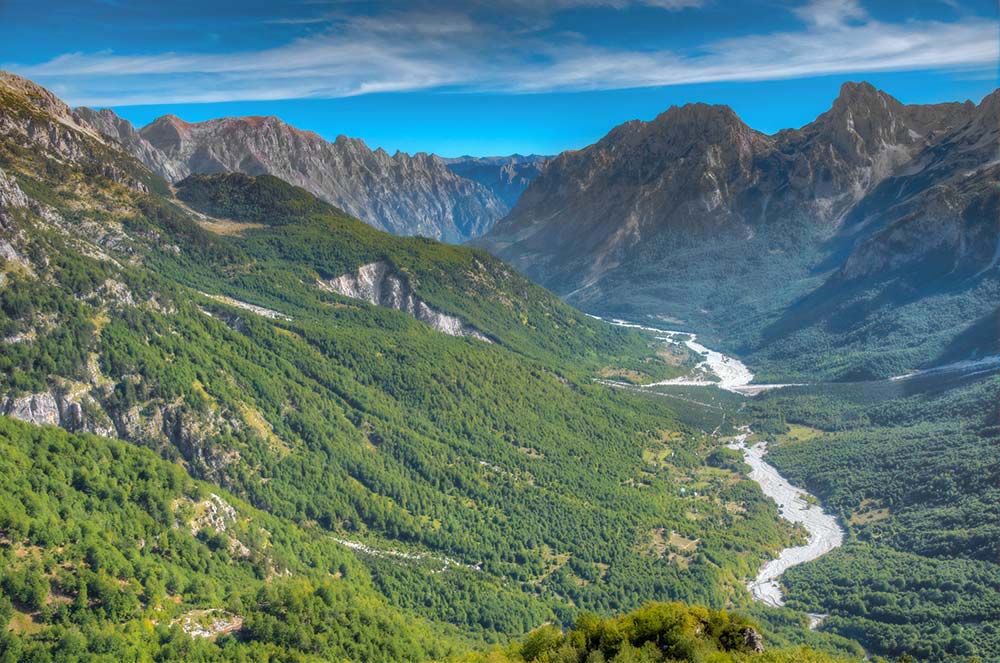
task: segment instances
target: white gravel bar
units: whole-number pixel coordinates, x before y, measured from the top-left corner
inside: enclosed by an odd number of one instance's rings
[[[808,533],[808,542],[804,545],[786,548],[776,558],[765,563],[761,568],[756,578],[749,582],[747,587],[755,599],[773,607],[785,605],[779,579],[787,569],[818,558],[843,544],[844,533],[834,517],[824,512],[821,507],[807,502],[808,493],[792,485],[771,465],[764,460],[767,450],[765,441],[749,446],[745,443],[751,433],[747,432],[737,437],[737,441],[729,446],[743,452],[745,462],[752,467],[749,477],[760,485],[764,493],[778,504],[781,516],[790,522],[803,524]]]

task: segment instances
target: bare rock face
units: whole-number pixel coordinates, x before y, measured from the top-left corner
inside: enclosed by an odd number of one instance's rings
[[[85,107],[76,108],[77,114],[91,126],[104,135],[120,143],[127,151],[145,164],[152,170],[169,181],[176,181],[184,177],[177,169],[175,164],[156,148],[151,145],[128,121],[118,116],[111,109],[103,109],[99,111]]]
[[[61,419],[57,401],[50,392],[17,397],[9,398],[3,413],[15,419],[38,425],[59,425]]]
[[[13,178],[6,174],[7,173],[0,167],[0,211],[16,208],[24,208],[28,207],[28,199]]]
[[[391,155],[381,149],[371,151],[363,141],[341,136],[332,144],[315,133],[299,130],[274,117],[226,118],[190,124],[171,114],[160,118],[138,131],[110,110],[79,109],[79,113],[108,136],[121,143],[135,157],[169,181],[176,182],[192,174],[239,172],[251,175],[270,174],[298,186],[378,228],[400,235],[421,235],[451,242],[460,242],[481,235],[510,210],[508,205],[482,184],[454,174],[439,157],[421,152],[412,156],[401,152]]]
[[[234,507],[217,494],[211,493],[208,498],[196,504],[198,513],[187,525],[192,534],[197,534],[203,529],[207,529],[217,534],[226,533],[228,528],[236,522],[238,515]]]
[[[115,431],[110,421],[92,398],[86,394],[71,395],[55,389],[44,392],[13,397],[8,397],[0,409],[0,413],[32,424],[59,426],[71,432],[87,432],[107,437],[113,436]]]
[[[919,265],[929,277],[934,273],[951,273],[963,278],[984,274],[1000,262],[1000,191],[996,184],[1000,179],[1000,91],[995,91],[977,107],[964,107],[954,119],[959,122],[924,146],[907,165],[873,191],[852,213],[844,230],[859,238],[838,274],[842,280],[852,281]]]
[[[26,107],[35,109],[46,117],[55,120],[54,124],[45,131],[38,125],[30,127],[34,137],[47,146],[61,146],[68,157],[73,151],[72,142],[61,127],[68,128],[85,134],[99,141],[103,141],[101,134],[83,120],[81,116],[48,90],[24,78],[5,71],[0,71],[0,86],[4,93],[25,102]],[[26,113],[10,113],[6,121],[8,127],[14,127],[18,120],[26,120]],[[27,124],[22,124],[20,128],[24,130]]]
[[[10,230],[13,226],[12,219],[15,210],[28,208],[29,201],[14,179],[0,167],[0,229]],[[6,240],[2,240],[2,248],[0,248],[0,256],[7,260],[14,260],[21,262],[13,248]]]
[[[469,336],[487,342],[492,342],[483,333],[454,316],[450,316],[434,309],[416,295],[405,277],[397,273],[389,263],[380,261],[361,266],[355,274],[345,274],[331,280],[321,283],[322,287],[347,297],[362,300],[375,305],[404,312],[439,331],[452,336]]]
[[[615,128],[599,142],[581,151],[563,153],[548,163],[544,172],[529,186],[512,212],[476,243],[490,250],[545,285],[564,292],[598,280],[603,275],[629,263],[638,246],[655,240],[663,255],[720,234],[746,238],[767,207],[759,188],[771,175],[757,164],[775,149],[773,139],[746,126],[729,107],[694,104],[669,109],[651,122],[632,121]]]

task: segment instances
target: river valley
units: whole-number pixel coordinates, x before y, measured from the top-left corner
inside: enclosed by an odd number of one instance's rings
[[[744,460],[751,468],[749,475],[778,506],[781,517],[793,523],[801,524],[809,534],[807,544],[784,548],[776,558],[765,563],[755,578],[747,583],[747,587],[754,599],[772,607],[780,607],[785,603],[779,579],[788,568],[813,560],[842,545],[844,533],[834,517],[824,512],[815,498],[802,489],[792,485],[771,465],[764,460],[767,450],[766,442],[753,442],[753,433],[745,427],[728,447],[742,451]],[[682,343],[702,359],[695,367],[690,375],[646,385],[644,388],[678,386],[712,386],[746,396],[753,396],[768,390],[802,385],[778,384],[753,385],[754,374],[742,361],[698,344],[696,335],[686,332],[663,330],[614,319],[613,324],[651,332],[661,341],[676,345]],[[812,618],[815,625],[822,617],[817,615]]]

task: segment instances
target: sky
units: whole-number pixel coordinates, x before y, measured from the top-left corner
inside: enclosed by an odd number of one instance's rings
[[[169,112],[191,122],[231,115],[272,115],[333,140],[340,133],[364,139],[371,147],[445,155],[551,154],[592,144],[615,125],[631,119],[649,120],[672,105],[698,101],[731,105],[750,126],[765,132],[804,125],[829,107],[844,80],[867,80],[906,103],[978,100],[998,87],[998,0],[388,0],[376,3],[347,0],[233,1],[225,0],[0,0],[0,66],[48,87],[72,105],[109,107],[138,126]]]

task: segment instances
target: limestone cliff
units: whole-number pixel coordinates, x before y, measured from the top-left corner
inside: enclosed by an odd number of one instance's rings
[[[452,336],[468,336],[491,343],[489,338],[478,330],[459,319],[436,310],[425,302],[414,292],[405,276],[400,275],[388,262],[378,261],[361,266],[356,273],[343,275],[320,284],[324,288],[350,298],[359,299],[375,305],[401,311],[427,324],[436,330]]]

